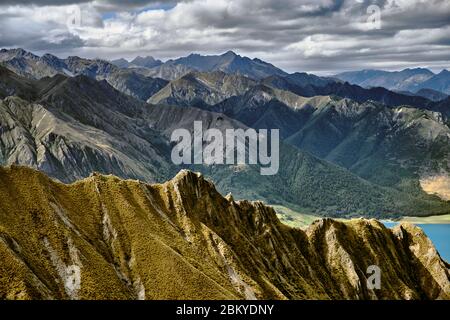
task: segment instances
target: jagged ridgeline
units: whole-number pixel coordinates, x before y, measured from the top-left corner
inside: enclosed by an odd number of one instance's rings
[[[353,220],[345,223],[327,219],[317,221],[304,231],[288,227],[280,223],[273,209],[259,202],[235,201],[230,197],[223,198],[212,184],[196,173],[184,170],[167,183],[150,185],[137,181],[120,179],[113,176],[95,175],[69,185],[57,182],[30,168],[14,166],[0,169],[0,299],[254,299],[450,299],[449,265],[441,259],[431,242],[420,229],[405,223],[391,230],[374,220]],[[367,267],[377,265],[381,270],[381,288],[372,290],[367,287]]]

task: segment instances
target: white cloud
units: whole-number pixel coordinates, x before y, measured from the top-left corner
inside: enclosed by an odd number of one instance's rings
[[[448,67],[450,59],[450,47],[449,30],[450,2],[443,0],[422,1],[418,0],[333,0],[314,1],[310,0],[203,0],[181,1],[153,1],[135,0],[128,6],[123,2],[112,0],[80,3],[81,23],[79,28],[67,29],[67,20],[70,15],[70,6],[46,6],[20,5],[0,6],[0,46],[14,47],[18,46],[32,50],[49,51],[62,55],[76,54],[94,57],[116,58],[120,56],[130,57],[150,54],[163,59],[185,55],[191,52],[208,53],[220,53],[230,49],[252,57],[260,57],[291,71],[328,71],[386,65],[397,69],[411,65],[420,66]],[[368,15],[366,11],[369,4],[378,4],[381,10],[382,28],[378,30],[369,30],[365,25]],[[113,15],[107,10],[114,10]]]

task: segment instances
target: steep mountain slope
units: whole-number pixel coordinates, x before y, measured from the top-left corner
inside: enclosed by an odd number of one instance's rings
[[[356,220],[344,223],[327,219],[318,221],[304,231],[289,228],[279,222],[273,209],[257,202],[235,201],[230,197],[224,198],[199,174],[183,171],[170,181],[159,185],[149,185],[136,181],[123,181],[111,176],[95,175],[70,185],[59,184],[28,168],[14,167],[0,170],[0,275],[0,297],[6,299],[271,299],[450,299],[450,286],[448,265],[442,260],[431,242],[419,228],[405,223],[391,231],[375,220]],[[376,264],[382,272],[381,289],[369,289],[367,285],[367,268]]]
[[[0,105],[1,122],[0,151],[2,164],[25,164],[41,170],[62,181],[70,181],[87,176],[93,171],[112,173],[125,178],[137,178],[146,181],[163,181],[180,168],[171,163],[170,129],[185,128],[192,130],[194,121],[202,121],[204,128],[238,128],[247,129],[244,125],[223,115],[191,108],[160,106],[151,106],[123,94],[114,89],[105,81],[98,82],[85,76],[69,78],[58,76],[37,81],[35,86],[39,96],[33,101],[26,101],[17,97],[7,97]],[[374,216],[422,215],[445,213],[449,211],[448,205],[433,197],[405,194],[392,189],[381,188],[357,177],[349,172],[288,146],[282,144],[280,154],[280,172],[274,176],[261,176],[259,165],[213,166],[199,166],[196,170],[202,171],[213,179],[224,193],[231,191],[239,198],[257,199],[301,208],[305,211],[333,215],[357,215],[368,214]],[[288,95],[284,98],[288,101],[292,98]]]

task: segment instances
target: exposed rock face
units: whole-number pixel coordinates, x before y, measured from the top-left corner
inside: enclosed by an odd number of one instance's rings
[[[0,168],[0,297],[8,299],[38,299],[43,298],[68,299],[352,299],[450,299],[449,266],[441,259],[430,241],[419,228],[405,224],[392,231],[373,220],[354,220],[346,224],[328,219],[317,221],[305,231],[290,228],[280,223],[273,209],[259,202],[235,201],[230,197],[224,198],[201,175],[188,171],[183,171],[170,181],[163,184],[149,185],[136,181],[124,181],[112,176],[95,175],[70,185],[65,185],[52,181],[41,173],[24,167]],[[367,267],[377,265],[381,270],[381,288],[372,290],[367,287]]]

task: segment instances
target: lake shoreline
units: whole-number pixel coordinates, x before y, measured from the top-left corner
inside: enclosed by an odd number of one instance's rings
[[[406,216],[401,218],[397,220],[387,219],[380,219],[379,221],[383,222],[394,223],[408,222],[414,224],[450,224],[450,214],[445,214],[447,215],[438,215],[423,217]]]
[[[305,228],[313,222],[318,219],[325,218],[325,216],[314,215],[310,214],[302,213],[280,205],[268,205],[272,206],[276,211],[277,215],[281,222],[292,227],[296,227]],[[446,214],[444,215],[438,215],[418,217],[414,216],[408,216],[402,217],[398,219],[375,219],[383,223],[395,223],[408,222],[414,224],[450,224],[450,214]],[[346,217],[330,217],[333,219],[340,221],[350,221],[348,220],[358,219],[358,217],[344,218]],[[360,218],[371,219],[370,217],[362,217]]]

